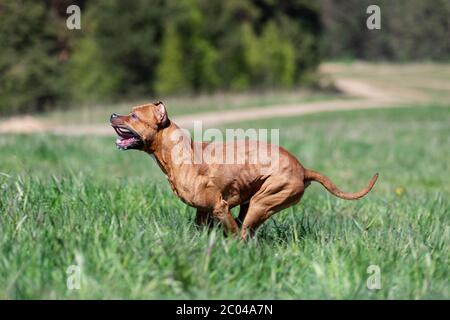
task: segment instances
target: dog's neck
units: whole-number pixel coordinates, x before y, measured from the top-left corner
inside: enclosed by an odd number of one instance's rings
[[[154,157],[163,172],[171,179],[175,176],[174,171],[186,165],[192,165],[193,161],[193,154],[194,154],[192,141],[187,133],[186,133],[172,121],[171,121],[170,125],[163,129],[159,130],[155,136],[151,145],[145,151]]]

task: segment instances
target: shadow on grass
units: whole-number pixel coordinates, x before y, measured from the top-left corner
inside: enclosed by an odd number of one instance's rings
[[[319,219],[301,214],[301,218],[291,218],[285,219],[281,222],[274,218],[266,222],[266,224],[259,229],[256,236],[259,241],[266,243],[280,243],[303,242],[306,238],[313,239],[319,239]]]

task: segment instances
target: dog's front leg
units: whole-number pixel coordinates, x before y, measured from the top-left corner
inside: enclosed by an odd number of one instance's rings
[[[238,227],[229,209],[228,203],[224,200],[222,198],[218,204],[217,204],[213,210],[213,216],[218,220],[219,220],[223,227],[226,235],[230,234],[234,235],[237,233]]]

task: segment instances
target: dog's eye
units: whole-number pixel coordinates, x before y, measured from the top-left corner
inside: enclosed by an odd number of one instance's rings
[[[133,120],[138,120],[139,119],[137,115],[135,113],[131,113],[131,118],[135,119]]]

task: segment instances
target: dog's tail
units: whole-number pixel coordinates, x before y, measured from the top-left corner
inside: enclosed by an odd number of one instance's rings
[[[349,193],[341,191],[329,178],[313,170],[305,169],[305,182],[316,181],[323,185],[329,192],[338,197],[347,200],[355,200],[360,198],[364,196],[371,190],[378,178],[378,172],[373,176],[366,187],[360,191],[355,193]]]

